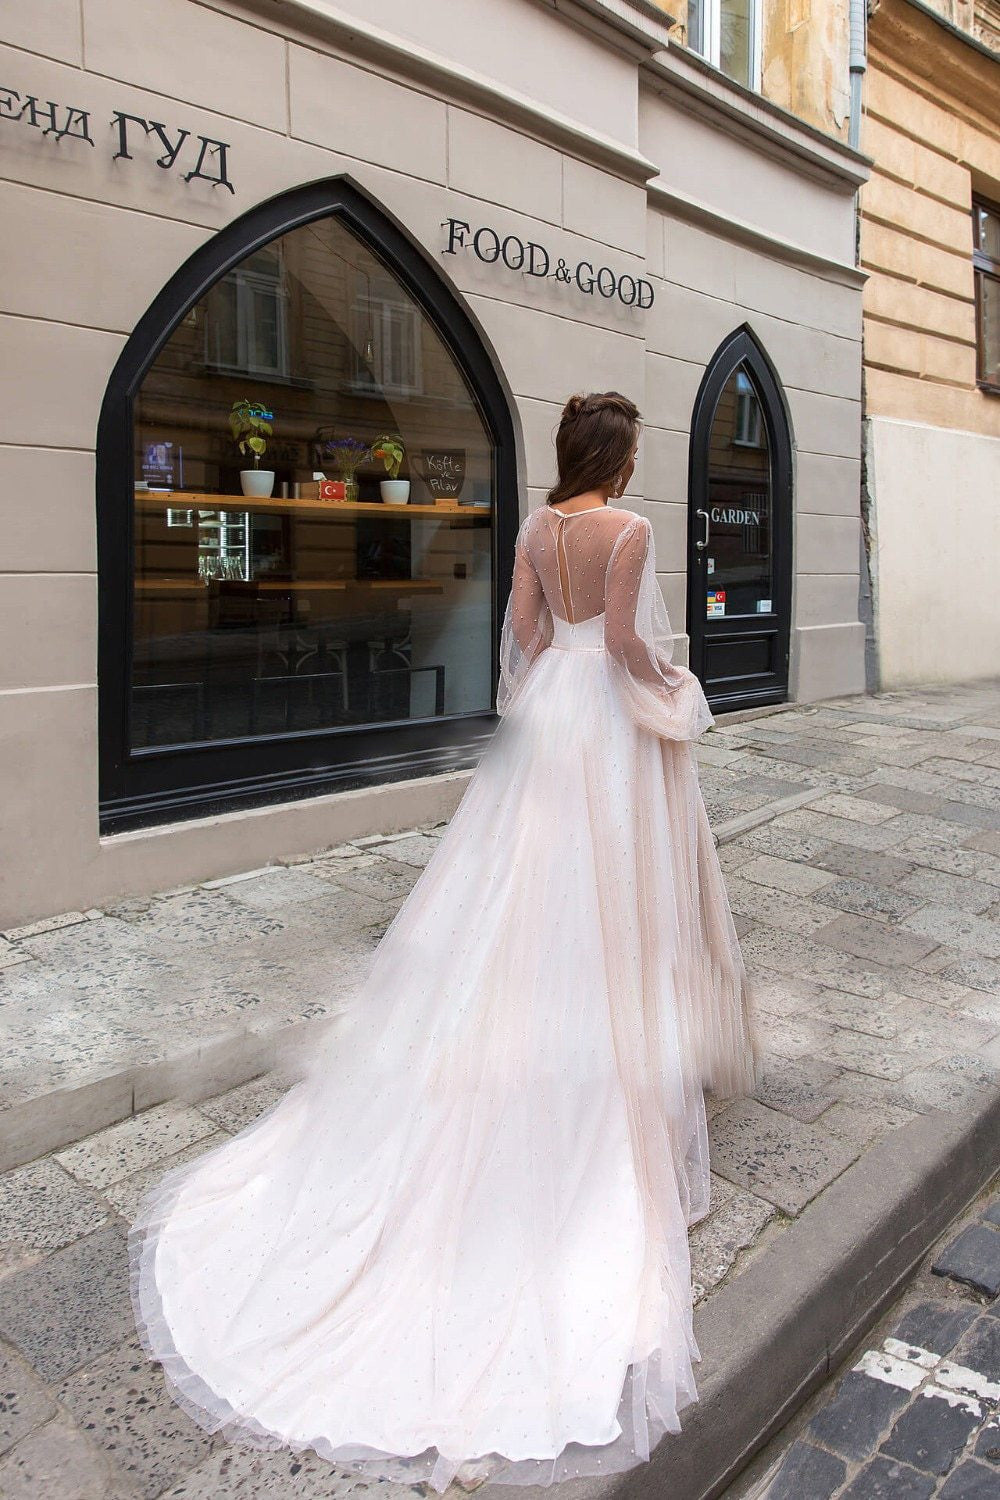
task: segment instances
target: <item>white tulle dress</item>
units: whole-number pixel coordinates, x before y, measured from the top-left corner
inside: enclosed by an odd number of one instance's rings
[[[261,1448],[311,1449],[347,1470],[445,1489],[453,1478],[533,1485],[625,1469],[641,1461],[697,1394],[687,1229],[710,1207],[704,1087],[724,1096],[751,1092],[760,1077],[755,1012],[698,781],[692,741],[714,721],[696,677],[671,661],[672,637],[655,570],[651,524],[635,512],[601,505],[571,514],[540,506],[522,522],[502,636],[498,726],[434,854],[386,931],[358,988],[284,1099],[232,1139],[166,1174],[144,1199],[129,1238],[134,1312],[146,1353],[162,1363],[171,1393],[202,1427]]]

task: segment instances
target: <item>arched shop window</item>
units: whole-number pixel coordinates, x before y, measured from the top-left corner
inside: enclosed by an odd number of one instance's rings
[[[106,831],[224,808],[367,784],[470,762],[492,729],[498,628],[510,575],[517,511],[511,419],[501,385],[475,326],[423,253],[358,189],[338,178],[274,198],[218,233],[180,269],[136,328],[108,384],[98,439],[102,824]]]

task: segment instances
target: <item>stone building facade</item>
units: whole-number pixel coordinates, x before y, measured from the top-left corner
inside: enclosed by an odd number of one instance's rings
[[[995,50],[997,7],[989,0],[961,7],[963,27],[917,0],[880,0],[871,16],[862,146],[875,165],[861,193],[860,256],[868,277],[864,290],[864,509],[870,556],[877,658],[874,679],[884,689],[914,683],[975,679],[1000,672],[1000,599],[989,574],[1000,549],[1000,55]]]
[[[871,162],[834,133],[795,116],[670,39],[669,20],[646,0],[593,0],[557,8],[531,0],[410,5],[403,0],[46,0],[4,13],[0,43],[0,176],[6,233],[0,450],[2,677],[0,681],[0,927],[214,876],[450,813],[495,722],[496,653],[517,525],[553,481],[553,429],[569,392],[617,387],[635,397],[646,421],[628,505],[650,517],[679,659],[691,662],[717,710],[864,690],[864,627],[859,620],[862,284],[855,254],[855,201]],[[268,426],[263,459],[234,442],[228,418],[241,400]],[[395,478],[410,488],[405,505],[383,487]]]

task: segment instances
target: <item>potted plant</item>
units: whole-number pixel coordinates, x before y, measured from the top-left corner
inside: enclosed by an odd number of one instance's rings
[[[350,437],[332,439],[322,443],[320,452],[330,459],[345,485],[345,500],[355,502],[358,498],[358,484],[356,478],[356,470],[372,455],[369,446],[358,439]]]
[[[382,459],[386,472],[390,475],[389,479],[380,481],[380,493],[383,502],[389,504],[405,504],[409,502],[410,480],[398,478],[405,450],[401,439],[397,436],[385,435],[375,440],[371,448],[372,457]]]
[[[254,468],[240,471],[242,493],[247,496],[267,497],[273,494],[275,475],[274,471],[259,468],[260,460],[267,448],[267,438],[272,435],[273,413],[261,404],[242,399],[233,403],[230,414],[230,425],[233,438],[243,456],[249,452],[253,454]]]

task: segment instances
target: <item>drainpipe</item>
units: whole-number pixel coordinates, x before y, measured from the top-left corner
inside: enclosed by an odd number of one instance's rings
[[[863,409],[861,455],[859,578],[858,615],[865,628],[865,692],[878,692],[880,681],[874,600],[872,555],[874,520],[867,451],[870,429]],[[850,89],[849,146],[860,151],[863,79],[867,68],[867,24],[869,3],[874,11],[880,0],[849,0],[849,77]],[[860,259],[860,195],[855,193],[855,261]],[[862,405],[864,409],[864,371],[862,366]]]
[[[849,0],[850,49],[849,54],[850,90],[849,146],[859,150],[863,75],[867,67],[866,54],[867,0]]]

